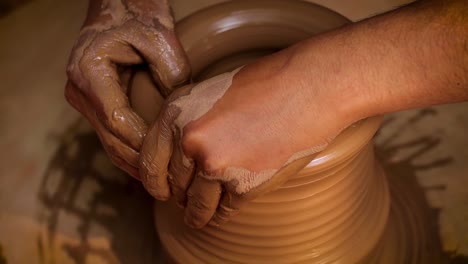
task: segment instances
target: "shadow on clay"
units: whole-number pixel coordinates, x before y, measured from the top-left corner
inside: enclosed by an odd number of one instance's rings
[[[44,174],[38,196],[43,208],[39,215],[40,219],[47,227],[47,234],[38,237],[38,242],[42,263],[60,263],[60,260],[54,259],[50,252],[54,253],[53,248],[58,246],[77,264],[85,263],[88,257],[96,257],[107,263],[157,263],[161,261],[161,253],[157,250],[160,246],[153,223],[153,199],[146,193],[141,184],[113,166],[105,154],[97,136],[91,128],[81,132],[84,120],[79,120],[62,135],[58,137],[60,143]],[[109,241],[107,248],[100,243],[98,247],[92,239],[97,238],[102,241],[103,236]],[[59,239],[64,236],[73,237],[72,242]],[[48,260],[43,256],[49,256]]]
[[[442,191],[446,189],[444,184],[422,187],[418,182],[416,174],[422,171],[449,166],[453,161],[452,157],[444,156],[422,164],[415,161],[437,148],[441,142],[440,138],[432,136],[428,136],[414,137],[408,140],[402,140],[402,135],[408,131],[412,126],[421,121],[430,117],[437,115],[437,111],[431,108],[428,108],[420,110],[408,118],[391,129],[392,133],[385,135],[381,131],[392,125],[400,121],[394,116],[385,119],[376,137],[380,143],[376,143],[376,154],[388,176],[390,184],[396,183],[412,191],[412,198],[418,206],[422,209],[424,222],[422,227],[424,232],[427,236],[425,240],[428,254],[441,251],[441,241],[438,233],[439,227],[439,217],[440,209],[431,207],[428,203],[425,197],[425,192],[435,190]],[[443,252],[441,261],[444,263],[468,263],[468,257],[459,255],[455,252]],[[404,157],[396,158],[397,154],[404,153]]]
[[[1,243],[0,245],[0,264],[7,264],[7,262],[6,258],[3,254],[3,249]]]
[[[0,17],[6,16],[7,15],[14,10],[21,7],[23,5],[31,1],[29,0],[4,0],[0,1]],[[0,264],[3,264],[1,261]]]
[[[38,246],[42,254],[42,263],[45,263],[44,251],[51,251],[64,226],[68,226],[67,219],[74,218],[78,242],[61,242],[61,247],[76,264],[84,263],[87,257],[92,255],[97,256],[109,263],[151,263],[160,262],[162,258],[161,252],[156,251],[160,246],[153,224],[152,199],[138,183],[110,164],[95,133],[91,129],[80,131],[83,121],[79,120],[62,135],[58,137],[60,144],[43,177],[38,197],[44,208],[39,217],[47,224],[47,237],[38,237]],[[390,182],[397,181],[410,188],[418,205],[424,209],[426,221],[424,227],[428,235],[427,251],[440,251],[441,243],[438,234],[438,218],[439,210],[430,207],[425,198],[425,190],[417,183],[416,172],[450,165],[453,159],[449,157],[442,157],[424,164],[415,164],[414,160],[437,147],[441,142],[439,138],[425,136],[402,142],[401,135],[414,124],[437,114],[434,109],[423,109],[403,122],[388,135],[376,135],[382,139],[376,147],[376,153],[389,177]],[[110,251],[94,246],[91,240],[96,226],[101,226],[110,242]],[[451,252],[444,254],[443,263],[468,263],[468,258]],[[382,130],[398,121],[395,117],[385,119]],[[404,150],[411,152],[402,159],[395,159],[396,154]],[[444,190],[445,186],[437,185],[425,188]],[[46,263],[58,263],[52,260]],[[0,264],[4,264],[0,258]]]

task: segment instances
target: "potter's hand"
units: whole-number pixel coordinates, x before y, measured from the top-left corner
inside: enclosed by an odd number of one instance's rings
[[[70,104],[85,116],[96,130],[112,162],[133,176],[138,178],[138,154],[144,137],[147,131],[147,126],[141,118],[130,108],[124,85],[125,80],[121,80],[123,70],[129,66],[147,63],[153,77],[160,89],[162,94],[168,95],[173,88],[185,82],[189,77],[190,71],[186,57],[183,50],[174,33],[173,22],[169,8],[165,1],[141,0],[104,0],[90,2],[87,19],[81,31],[80,36],[72,51],[67,71],[69,79],[66,86],[65,95]]]
[[[353,121],[338,111],[332,112],[331,109],[338,109],[339,99],[326,98],[327,89],[302,89],[300,82],[290,82],[295,73],[289,73],[287,68],[293,48],[265,58],[258,62],[243,68],[238,72],[226,73],[198,84],[186,86],[175,91],[166,102],[158,119],[151,128],[143,144],[140,162],[140,176],[145,187],[156,199],[165,200],[173,195],[179,205],[185,207],[185,220],[189,225],[199,228],[209,223],[215,225],[223,223],[237,213],[244,203],[278,187],[307,164],[338,132]]]
[[[208,223],[219,224],[236,214],[245,202],[276,188],[301,168],[318,152],[324,148],[342,129],[365,117],[407,109],[468,100],[468,33],[468,8],[465,0],[446,1],[419,1],[405,8],[315,37],[245,67],[236,73],[225,74],[196,85],[187,86],[174,92],[166,102],[158,119],[151,128],[144,142],[140,159],[140,170],[142,181],[149,192],[158,199],[165,200],[172,194],[185,209],[186,221],[192,226],[201,227]]]

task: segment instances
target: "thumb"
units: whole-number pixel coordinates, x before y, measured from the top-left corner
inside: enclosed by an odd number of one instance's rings
[[[185,84],[189,81],[191,74],[190,64],[183,48],[175,33],[174,29],[165,27],[164,26],[152,27],[142,26],[144,27],[132,42],[132,45],[140,52],[142,56],[149,65],[150,71],[154,80],[158,86],[161,93],[165,98],[176,88]]]

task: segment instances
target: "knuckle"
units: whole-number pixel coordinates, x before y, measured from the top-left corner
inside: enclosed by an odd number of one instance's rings
[[[188,82],[190,78],[191,74],[191,69],[188,63],[185,62],[180,65],[172,70],[167,77],[168,86],[173,87],[178,87]],[[179,55],[182,56],[184,55]]]
[[[217,154],[217,150],[212,148],[209,144],[208,140],[204,133],[198,130],[188,129],[188,131],[184,130],[184,134],[181,140],[181,146],[184,153],[188,158],[193,158],[196,162],[204,171],[209,172],[215,172],[223,170],[226,166],[226,162],[225,158]]]
[[[74,98],[75,96],[74,94],[75,92],[71,85],[67,85],[65,88],[64,95],[67,101],[73,106],[74,106],[75,102]]]
[[[145,173],[142,174],[140,169],[140,178],[143,185],[146,190],[150,195],[156,199],[161,201],[165,201],[169,199],[171,195],[170,191],[164,182],[160,181],[160,180],[157,175]]]
[[[221,158],[215,155],[207,154],[204,158],[199,164],[201,165],[203,169],[207,174],[208,177],[211,174],[219,172],[224,170],[225,168],[226,162]]]
[[[188,206],[194,210],[200,212],[204,212],[209,210],[210,208],[206,202],[202,200],[198,197],[194,195],[189,192],[187,195],[188,199]]]
[[[70,63],[67,67],[66,69],[66,73],[69,79],[70,77],[70,79],[73,78],[75,70],[75,66],[74,63]]]
[[[155,176],[157,176],[158,169],[157,168],[152,160],[151,156],[147,155],[141,155],[140,167],[142,168],[146,177]]]
[[[81,77],[79,69],[77,69],[77,65],[75,62],[71,62],[67,67],[66,70],[66,74],[69,80],[71,80],[74,84],[78,84],[82,83],[81,81],[82,77]]]
[[[182,141],[181,143],[183,148],[187,148],[187,150],[191,148],[192,147],[202,148],[208,144],[207,137],[206,138],[207,132],[207,127],[197,121],[195,121],[188,123],[185,127],[181,128],[183,129],[183,134]]]
[[[127,113],[122,108],[116,109],[115,106],[106,103],[98,100],[92,102],[96,114],[100,120],[104,123],[106,127],[115,132],[121,131],[127,125],[131,126],[134,124],[129,121],[133,121]]]
[[[194,130],[187,127],[188,128],[184,129],[184,133],[181,139],[181,145],[182,149],[185,154],[194,153],[197,148],[197,147],[201,145],[202,139],[199,135],[201,134]]]
[[[173,177],[168,176],[168,182],[170,186],[173,193],[175,194],[179,194],[183,192],[183,187],[182,189],[181,185],[174,181]]]
[[[66,69],[66,73],[69,78],[71,79],[75,77],[78,70],[77,67],[78,66],[77,63],[80,59],[81,56],[79,55],[77,51],[77,47],[75,46],[72,51],[70,55]]]
[[[122,161],[122,159],[119,154],[115,149],[115,147],[109,144],[110,143],[105,141],[107,140],[102,140],[101,142],[110,160],[116,165],[118,165],[118,163]]]
[[[197,229],[202,228],[205,224],[205,222],[202,216],[195,214],[196,215],[192,214],[190,216],[186,221],[192,228],[196,228]]]
[[[116,123],[119,121],[114,120],[112,117],[112,113],[108,113],[111,112],[103,107],[99,107],[95,105],[95,110],[98,117],[105,125],[108,129],[114,132],[119,131],[118,129],[121,129],[120,124]]]
[[[170,194],[162,192],[161,189],[156,186],[155,186],[152,184],[148,184],[148,182],[147,181],[143,181],[144,186],[147,192],[154,198],[160,201],[166,201],[170,198]]]
[[[222,219],[228,219],[233,216],[237,214],[239,210],[237,209],[235,209],[225,205],[220,205],[219,208],[219,217]]]
[[[80,61],[80,67],[86,68],[88,62],[89,62],[94,59],[95,59],[96,56],[94,52],[92,52],[93,49],[95,44],[93,43],[91,46],[85,49],[84,49],[82,57]]]
[[[184,129],[184,132],[180,142],[183,151],[186,156],[195,160],[197,165],[201,166],[204,171],[210,173],[215,173],[224,169],[229,158],[226,152],[222,148],[222,144],[215,144],[210,138],[210,134],[213,134],[209,124],[201,124],[197,121],[188,124]]]
[[[180,177],[178,177],[176,171],[175,173],[172,169],[170,173],[168,173],[168,178],[167,178],[170,185],[173,186],[173,189],[179,191],[177,190],[181,189],[182,183]]]
[[[85,113],[84,114],[85,108],[86,106],[82,104],[78,98],[77,97],[76,92],[73,88],[67,87],[65,90],[64,96],[67,102],[75,109],[80,112],[87,117]]]
[[[186,154],[193,152],[200,152],[207,148],[209,141],[207,137],[208,134],[205,127],[202,126],[195,121],[190,123],[183,128],[183,135],[181,139],[181,145],[183,150]]]
[[[93,74],[93,71],[90,71],[91,67],[92,69],[95,63],[93,61],[93,56],[92,56],[90,51],[89,50],[85,50],[82,57],[77,64],[77,70],[75,71],[79,71],[78,70],[83,73],[83,76],[87,76],[84,78],[89,78],[90,74]]]
[[[216,214],[213,219],[215,223],[219,225],[220,224],[227,222],[229,219],[230,218],[226,215],[221,213],[216,213]]]
[[[123,167],[124,163],[123,159],[118,156],[117,154],[113,153],[107,152],[107,154],[111,162],[117,167],[121,169],[125,168]]]

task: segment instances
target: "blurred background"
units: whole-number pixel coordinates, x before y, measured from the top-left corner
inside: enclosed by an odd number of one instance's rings
[[[98,138],[85,120],[67,104],[63,96],[64,85],[66,80],[65,69],[69,53],[85,16],[88,0],[0,0],[0,145],[2,149],[0,156],[0,263],[162,263],[161,251],[153,224],[152,200],[145,192],[139,183],[112,166],[101,147]],[[467,263],[468,249],[468,103],[463,103],[409,111],[388,115],[376,138],[377,153],[388,174],[400,177],[415,188],[415,195],[428,214],[428,219],[433,235],[429,237],[444,252],[448,263]],[[408,2],[400,0],[319,0],[313,1],[334,10],[355,21],[386,11]],[[191,0],[170,0],[177,20],[195,11],[221,1]]]

